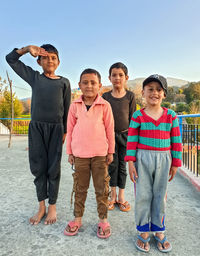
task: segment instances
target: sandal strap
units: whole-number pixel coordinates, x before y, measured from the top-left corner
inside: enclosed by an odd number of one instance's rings
[[[98,227],[102,229],[103,230],[107,228],[107,227],[111,227],[110,226],[109,222],[104,222],[106,223],[100,222],[98,223]]]
[[[118,205],[125,208],[129,207],[131,205],[127,202],[129,201],[126,201],[123,203],[118,202]]]
[[[167,240],[166,235],[162,240],[160,239],[156,236],[154,236],[156,240],[162,244],[163,246],[164,242],[168,241]]]
[[[68,225],[70,228],[70,229],[74,227],[80,228],[81,224],[77,222],[73,221],[70,221],[68,224]]]
[[[101,229],[104,235],[106,234],[106,231],[109,231],[110,234],[111,230],[110,232],[110,226],[109,222],[101,223],[101,221],[98,225],[98,229]]]
[[[149,237],[146,239],[142,238],[142,236],[138,235],[137,234],[137,238],[140,240],[144,243],[146,243],[150,241],[150,237]]]

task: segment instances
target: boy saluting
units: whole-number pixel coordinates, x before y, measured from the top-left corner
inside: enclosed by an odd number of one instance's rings
[[[56,202],[59,188],[60,174],[60,167],[62,148],[66,135],[66,123],[68,111],[70,103],[71,93],[70,84],[67,78],[55,75],[55,72],[60,63],[57,49],[53,45],[45,44],[40,47],[31,45],[19,49],[15,49],[10,53],[6,57],[7,62],[16,73],[31,86],[32,90],[31,115],[31,121],[29,127],[29,160],[31,172],[35,177],[34,181],[36,188],[37,196],[39,203],[39,211],[29,220],[32,225],[37,225],[46,214],[45,199],[49,198],[49,204],[48,211],[44,224],[52,224],[56,222]],[[20,57],[28,52],[34,57],[38,57],[37,62],[43,68],[43,73],[41,74],[25,64],[19,60]]]

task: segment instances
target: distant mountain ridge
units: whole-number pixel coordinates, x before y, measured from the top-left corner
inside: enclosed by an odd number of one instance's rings
[[[167,77],[167,80],[168,86],[173,87],[181,87],[186,85],[191,82],[185,80],[169,77]],[[137,78],[133,80],[128,80],[127,84],[131,89],[138,88],[142,87],[142,84],[145,78]],[[23,99],[19,99],[22,101],[26,101],[31,98],[25,98]],[[105,85],[102,87],[111,87],[111,85]]]
[[[191,82],[184,80],[175,78],[167,77],[167,80],[168,86],[172,87],[176,86],[174,87],[181,87],[186,85]],[[142,84],[145,78],[137,78],[133,80],[129,80],[127,84],[129,86],[127,87],[132,87],[132,88],[140,86],[142,87]]]

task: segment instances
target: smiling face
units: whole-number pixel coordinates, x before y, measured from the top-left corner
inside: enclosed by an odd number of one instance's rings
[[[154,82],[154,81],[146,85],[145,86],[142,92],[142,96],[145,98],[147,106],[160,106],[162,102],[162,101],[165,97],[163,88],[161,86],[158,82]]]
[[[123,88],[126,84],[127,81],[129,77],[126,75],[125,75],[124,71],[120,68],[113,68],[111,72],[111,76],[110,74],[109,78],[114,88],[118,89],[119,88]]]
[[[79,86],[83,94],[84,99],[89,99],[94,100],[99,92],[100,89],[102,85],[99,80],[99,79],[97,75],[93,73],[88,73],[90,74],[83,74],[79,83]]]
[[[53,74],[55,73],[55,71],[59,65],[60,62],[58,58],[57,54],[49,52],[47,56],[41,56],[41,58],[37,61],[39,65],[43,68],[44,73]]]

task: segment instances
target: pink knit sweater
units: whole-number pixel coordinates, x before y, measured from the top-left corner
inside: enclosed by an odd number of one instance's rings
[[[82,99],[82,95],[78,100],[76,100],[72,103],[69,110],[67,124],[67,154],[72,154],[77,157],[85,158],[89,158],[97,156],[105,156],[109,153],[115,153],[114,125],[112,110],[110,104],[98,95],[89,110],[87,111],[86,107]]]

